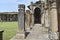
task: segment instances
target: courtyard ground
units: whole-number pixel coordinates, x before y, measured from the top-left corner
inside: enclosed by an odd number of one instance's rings
[[[18,22],[0,22],[0,30],[4,30],[3,35],[3,40],[8,40],[12,38],[16,33],[18,28]]]
[[[15,35],[11,40],[49,40],[48,32],[46,32],[45,27],[40,24],[34,24],[34,25],[30,31],[31,32],[27,35],[26,39],[23,39],[19,38],[19,35],[17,39]]]

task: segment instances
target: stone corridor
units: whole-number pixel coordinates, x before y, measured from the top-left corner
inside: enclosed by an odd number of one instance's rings
[[[51,0],[51,1],[50,0],[41,1],[41,0],[38,1],[36,3],[31,2],[31,4],[28,7],[30,9],[30,12],[29,11],[28,12],[26,11],[27,17],[25,17],[24,13],[25,14],[25,5],[23,4],[18,5],[18,11],[19,13],[18,13],[18,30],[16,36],[12,40],[49,40],[49,38],[53,40],[58,40],[60,36],[60,35],[59,35],[60,33],[59,33],[60,31],[59,31],[59,28],[60,26],[59,25],[60,23],[59,23],[59,19],[58,19],[59,17],[58,17],[58,12],[57,12],[57,3],[56,0],[53,1]],[[30,29],[30,28],[32,28],[32,29],[29,31],[30,32],[29,35],[26,37],[26,39],[24,39],[25,38],[26,29],[25,29],[26,26],[25,26],[25,22],[26,21],[25,18],[27,18],[28,21],[27,20],[28,28]],[[40,21],[41,25],[40,24],[38,24]],[[41,9],[41,13],[39,9]],[[40,15],[36,15],[40,13]],[[35,8],[38,8],[35,10]],[[35,10],[35,13],[34,13],[34,10]],[[42,19],[39,21],[39,19]],[[49,35],[48,32],[49,32]],[[44,5],[44,4],[46,4]],[[32,20],[30,21],[30,20]],[[36,24],[36,23],[38,23]],[[33,25],[35,25],[33,26]],[[43,25],[41,26],[41,25]],[[46,28],[48,28],[46,29]],[[35,15],[35,16],[34,16]],[[44,26],[43,26],[44,25]],[[32,27],[31,27],[32,26]],[[33,28],[32,27],[33,27]],[[17,38],[17,39],[16,39]],[[19,39],[18,39],[19,38]]]
[[[41,24],[35,24],[33,28],[31,30],[29,34],[26,38],[27,39],[16,39],[15,37],[11,40],[49,40],[48,35],[48,33],[46,32],[44,32],[44,27],[41,26]]]

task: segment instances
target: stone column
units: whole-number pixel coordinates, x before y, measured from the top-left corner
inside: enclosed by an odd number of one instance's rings
[[[31,21],[30,16],[30,10],[26,10],[26,23],[27,21],[26,25],[27,23],[27,28],[25,29],[30,30],[30,19]]]
[[[51,26],[50,24],[51,30],[51,35],[50,35],[52,40],[57,40],[58,38],[58,31],[57,33],[58,29],[58,24],[57,13],[56,2],[55,2],[52,4],[50,16],[50,20]]]
[[[31,14],[31,29],[34,25],[34,15],[33,6],[33,2],[31,2],[31,7],[30,5],[32,13]]]
[[[45,21],[45,11],[43,6],[45,5],[43,5],[44,3],[42,0],[42,4],[41,7],[42,5],[41,10],[42,10],[41,13],[41,23],[43,27],[44,25],[44,21],[45,23],[44,19]]]
[[[21,4],[17,7],[19,7],[18,12],[18,31],[16,35],[16,38],[22,39],[25,38],[25,18],[24,20],[25,14],[25,5],[23,4]]]
[[[41,23],[43,27],[44,25],[44,12],[41,17]]]
[[[48,28],[49,27],[48,18],[48,10],[46,10],[45,15],[45,27]]]
[[[44,30],[43,28],[44,32],[48,33],[49,24],[48,21],[48,10],[45,10],[44,17]]]

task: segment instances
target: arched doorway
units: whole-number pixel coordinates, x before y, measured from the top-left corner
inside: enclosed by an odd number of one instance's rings
[[[41,24],[41,9],[37,7],[36,7],[34,11],[34,24]]]

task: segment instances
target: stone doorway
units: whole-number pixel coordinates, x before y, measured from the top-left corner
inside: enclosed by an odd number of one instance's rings
[[[34,11],[34,24],[41,24],[41,9],[37,7],[36,7]]]

